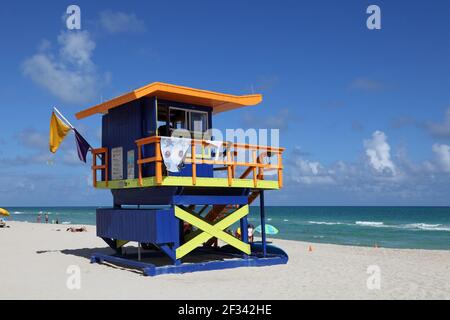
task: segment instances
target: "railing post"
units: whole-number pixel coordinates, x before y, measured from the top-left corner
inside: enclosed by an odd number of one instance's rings
[[[258,167],[258,178],[259,180],[263,180],[264,178],[264,168],[262,167]],[[260,154],[257,161],[259,165],[260,164],[263,164],[264,162],[263,160],[264,158],[267,154],[267,152],[264,152]]]
[[[231,145],[227,146],[227,169],[228,181],[228,185],[231,186],[232,184],[232,168],[230,162],[231,164],[231,157],[230,146]]]
[[[232,178],[234,179],[236,176],[236,167],[234,164],[232,167]],[[234,150],[232,154],[233,160],[233,162],[236,161],[236,157],[238,156],[238,152]]]
[[[196,144],[194,139],[192,139],[191,142],[191,153],[192,163],[191,161],[192,167],[192,184],[195,185],[196,185]]]
[[[277,154],[278,158],[278,182],[279,188],[282,188],[283,184],[282,171],[282,159],[281,152],[280,150]]]
[[[156,161],[155,165],[156,183],[159,185],[163,184],[162,183],[162,159],[160,145],[160,140],[157,140],[155,144],[155,155]]]

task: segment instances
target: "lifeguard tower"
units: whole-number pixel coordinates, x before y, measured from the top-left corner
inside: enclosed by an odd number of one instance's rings
[[[116,251],[116,255],[93,254],[91,262],[121,264],[142,269],[145,275],[151,275],[231,268],[245,266],[262,266],[287,263],[288,255],[279,248],[266,244],[264,200],[264,191],[282,188],[282,148],[231,142],[218,143],[213,137],[198,136],[212,128],[213,115],[260,103],[263,97],[257,94],[238,96],[156,82],[75,114],[78,120],[97,114],[102,114],[102,147],[92,150],[93,160],[93,184],[95,188],[110,189],[113,196],[113,207],[96,209],[97,235]],[[162,153],[162,145],[179,128],[190,134],[182,140],[189,143],[188,151],[183,154],[182,164],[178,172],[169,172],[164,160],[172,150],[165,148]],[[259,197],[263,240],[249,245],[247,233],[249,206]],[[164,254],[170,258],[171,264],[159,265],[141,261],[141,249],[148,254]],[[128,242],[138,242],[138,258],[122,254],[122,248]],[[238,237],[227,229],[239,223],[241,232]],[[249,160],[239,161],[238,152],[246,152],[251,155]],[[269,170],[276,173],[269,177],[264,174]],[[196,259],[190,262],[189,257],[195,255]],[[220,259],[210,259],[211,255],[220,257]]]

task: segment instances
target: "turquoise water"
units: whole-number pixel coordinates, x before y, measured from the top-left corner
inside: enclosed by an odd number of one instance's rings
[[[314,242],[369,246],[377,245],[381,247],[400,248],[443,249],[450,250],[450,207],[266,207],[267,222],[277,227],[280,231],[276,238]],[[60,223],[85,224],[95,224],[95,207],[76,207],[24,208],[15,207],[6,209],[12,214],[9,220],[35,222],[38,214],[48,213],[50,221],[58,219]],[[259,225],[259,207],[251,207],[249,219],[251,224]]]

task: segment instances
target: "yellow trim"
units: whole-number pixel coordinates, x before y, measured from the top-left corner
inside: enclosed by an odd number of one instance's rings
[[[106,189],[138,188],[140,188],[139,179],[129,179],[127,180],[120,180],[108,181],[107,186],[105,181],[98,181],[95,188]],[[229,187],[227,178],[213,178],[197,177],[195,187]],[[194,186],[192,183],[192,177],[166,176],[162,178],[161,186]],[[258,180],[257,183],[256,189],[279,189],[278,181],[268,180]],[[234,179],[231,187],[244,188],[255,188],[253,179]],[[142,179],[142,187],[151,187],[158,186],[155,177],[147,177]]]
[[[76,115],[77,119],[82,119],[95,114],[108,112],[108,110],[138,99],[147,96],[157,96],[161,99],[213,107],[213,113],[223,112],[245,106],[250,106],[258,104],[262,101],[262,95],[258,94],[246,95],[239,96],[203,90],[159,82],[155,82],[127,93],[103,103],[79,112]]]
[[[116,247],[118,248],[122,247],[128,243],[130,241],[124,240],[116,240]]]
[[[205,232],[203,232],[176,249],[176,258],[179,259],[210,239],[215,237],[223,241],[247,254],[251,253],[250,245],[223,231],[225,229],[247,215],[248,215],[249,211],[248,205],[245,205],[213,225],[212,225],[201,217],[193,214],[175,205],[175,216],[182,220],[187,222]]]

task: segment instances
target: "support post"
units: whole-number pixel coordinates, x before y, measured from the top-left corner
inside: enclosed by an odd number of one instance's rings
[[[138,261],[141,261],[141,244],[142,243],[138,242]]]
[[[97,157],[95,152],[92,153],[93,159],[93,167],[92,165],[93,173],[93,186],[96,187],[97,183],[97,176],[96,161],[96,157]]]
[[[245,217],[241,218],[240,221],[241,236],[241,240],[245,243],[249,243],[248,238],[248,219],[246,215]],[[244,253],[243,256],[244,258],[248,258],[248,255]]]
[[[261,226],[262,242],[263,252],[263,256],[266,257],[266,251],[267,253],[266,246],[266,235],[265,220],[265,216],[264,197],[264,190],[261,190],[260,193],[260,208]]]

